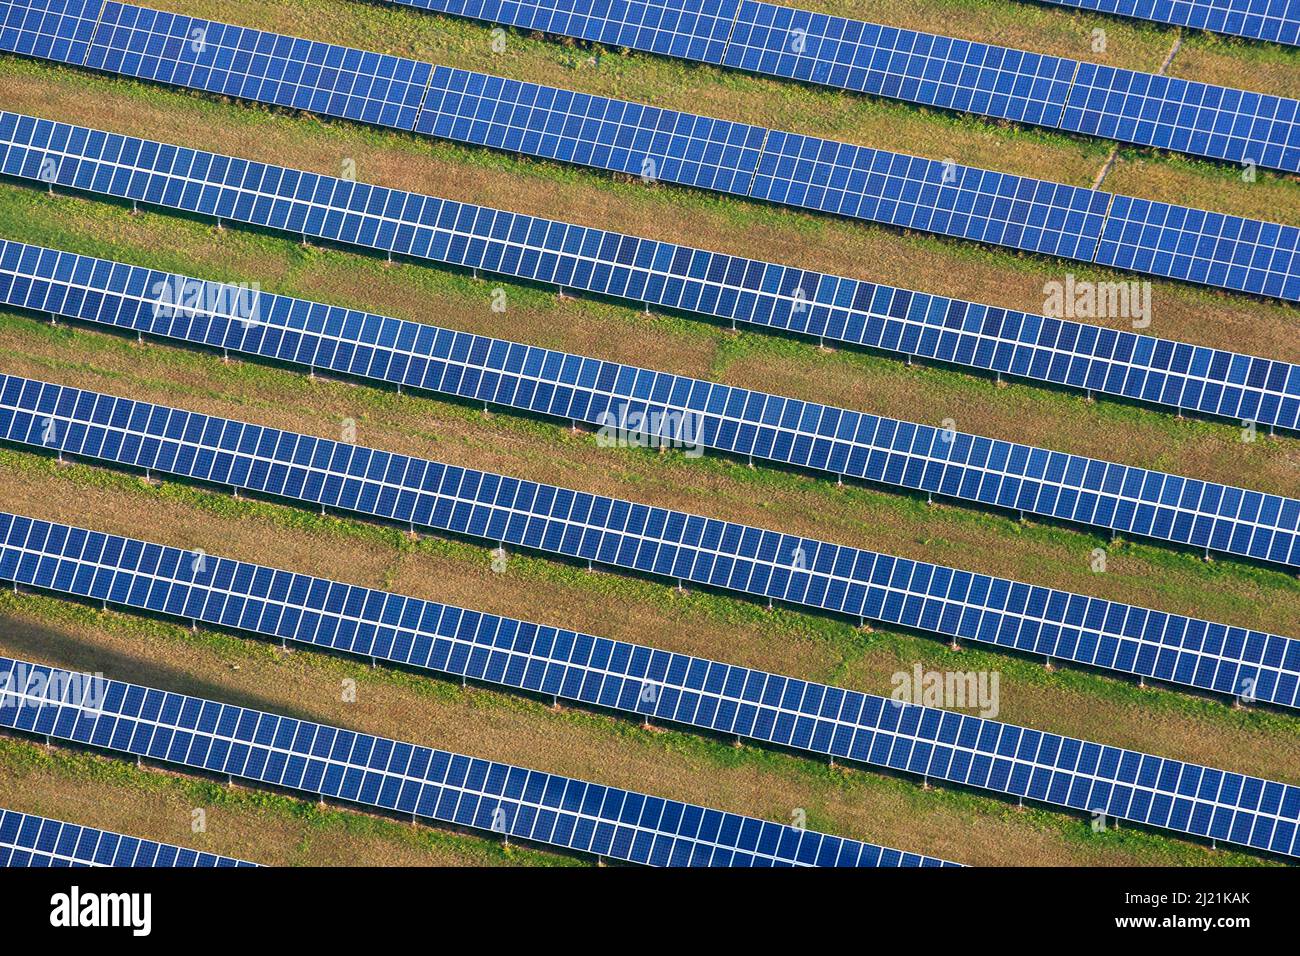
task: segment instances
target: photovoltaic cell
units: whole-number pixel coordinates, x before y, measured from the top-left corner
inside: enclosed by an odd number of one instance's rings
[[[234,859],[30,814],[0,808],[0,867],[245,867],[255,865]]]
[[[1232,418],[1291,429],[1300,424],[1300,366],[989,306],[448,200],[0,112],[0,173],[18,177],[418,258],[452,266],[479,268],[518,278],[780,330]],[[1152,204],[1128,230],[1142,230],[1156,207]],[[1140,236],[1130,236],[1123,255],[1134,256]],[[1101,249],[1105,258],[1120,252],[1118,245]]]
[[[0,514],[0,578],[31,586],[353,654],[679,724],[920,775],[1217,839],[1234,839],[1260,849],[1295,854],[1295,813],[1270,820],[1258,802],[1241,800],[1244,791],[1260,795],[1278,784],[1002,723],[727,664],[227,559],[17,516]],[[1174,807],[1190,795],[1185,782],[1211,774],[1220,784],[1199,788],[1190,805]],[[1286,795],[1274,805],[1295,805]]]
[[[767,139],[751,194],[753,198],[1045,254],[1091,262],[1110,198],[1107,193],[775,131]]]
[[[1105,194],[806,137],[798,137],[766,129],[465,71],[434,69],[414,131],[457,141],[829,212],[855,218],[1087,260],[1095,249],[1077,233],[1097,234],[1108,198]],[[271,103],[289,100],[275,84],[263,95],[268,75],[299,58],[354,60],[359,51],[161,14],[109,2],[87,66],[203,89],[213,88],[206,75],[186,73],[187,61],[219,54],[193,53],[192,33],[221,36],[233,30],[248,48],[283,49],[283,58],[242,63],[225,74],[215,90]],[[334,84],[320,81],[295,88],[299,103],[312,99],[318,112],[359,120],[359,109],[326,100],[338,96]],[[142,27],[124,36],[120,27],[106,40],[108,26],[125,19],[141,19]],[[137,63],[136,52],[164,46],[162,61],[146,56]],[[1074,212],[1081,206],[1096,215],[1089,221]],[[402,98],[403,109],[413,116],[409,95]],[[411,121],[387,124],[410,130]],[[405,73],[417,65],[407,60]]]
[[[772,201],[888,224],[1093,262],[1111,194],[775,131],[461,71],[442,70],[440,87],[427,80],[428,115],[416,107],[428,65],[382,58],[361,51],[163,14],[110,2],[87,61],[93,67],[199,88],[220,90],[266,102],[296,105],[323,113],[448,136],[469,142]],[[1244,275],[1243,283],[1229,288],[1300,301],[1300,257],[1296,253],[1298,229],[1243,219],[1247,231],[1281,236],[1277,249],[1258,249],[1258,242],[1235,243],[1227,236],[1205,237],[1217,260],[1193,253],[1188,275]],[[1267,252],[1283,273],[1271,282],[1255,270],[1216,269],[1216,261],[1256,257]],[[1189,218],[1211,214],[1167,205],[1164,214]],[[1276,109],[1266,128],[1280,128]],[[218,46],[209,36],[234,45]]]
[[[1099,264],[1187,281],[1251,290],[1288,299],[1300,295],[1300,228],[1116,195],[1105,224],[1095,261]]]
[[[19,660],[0,658],[0,680],[8,681],[9,692],[0,697],[0,726],[293,790],[609,858],[657,866],[941,866],[942,860],[584,781],[114,680],[101,680]]]
[[[243,293],[231,286],[0,239],[0,303],[36,311],[347,374],[586,423],[625,435],[629,441],[707,448],[1106,528],[1300,567],[1300,500],[1261,494],[1234,487],[789,398],[253,290]]]
[[[0,439],[24,446],[193,479],[456,534],[808,607],[897,625],[1290,707],[1300,705],[1300,642],[1278,636],[642,504],[137,401],[13,376],[0,377]]]
[[[1292,0],[1045,0],[1059,5],[1219,33],[1292,45],[1300,45],[1300,12]]]

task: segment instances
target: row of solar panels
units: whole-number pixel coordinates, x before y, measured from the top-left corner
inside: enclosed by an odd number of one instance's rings
[[[942,36],[749,0],[688,0],[664,6],[611,0],[595,3],[565,0],[395,0],[404,5],[641,50],[848,90],[1199,156],[1300,172],[1300,104],[1297,100]],[[106,23],[124,23],[106,8]]]
[[[1292,708],[1300,706],[1300,641],[1067,592],[570,489],[15,376],[0,376],[0,438],[16,445],[182,477],[425,528],[721,589],[752,597],[886,623]]]
[[[1292,45],[1300,45],[1300,11],[1292,0],[1044,0],[1053,4],[1158,23]]]
[[[1300,228],[1043,181],[545,87],[133,7],[109,3],[96,36],[106,36],[102,45],[74,38],[96,26],[92,21],[34,16],[34,29],[0,31],[0,48],[128,75],[503,149],[819,211],[1229,289],[1300,301]]]
[[[0,580],[331,650],[676,724],[978,788],[1289,855],[1299,855],[1300,788],[920,705],[405,596],[15,515],[0,514]]]
[[[1300,500],[933,427],[382,316],[252,290],[238,303],[230,286],[0,239],[0,304],[387,382],[591,424],[632,441],[722,451],[1085,524],[1300,567]]]
[[[243,861],[90,827],[0,808],[0,867],[243,867],[255,865]]]
[[[114,680],[102,679],[14,659],[0,658],[0,727],[157,760],[184,767],[362,805],[622,861],[661,866],[940,866],[944,861],[804,829],[584,781]]]
[[[506,275],[773,329],[939,361],[1292,430],[1300,428],[1300,365],[998,308],[464,203],[7,113],[0,113],[0,173],[14,177],[162,206],[461,267],[483,269]]]

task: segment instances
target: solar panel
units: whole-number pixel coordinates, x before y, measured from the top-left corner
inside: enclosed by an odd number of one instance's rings
[[[117,3],[106,3],[85,66],[221,94],[402,129],[411,129],[429,80],[429,64]]]
[[[389,58],[382,63],[362,51],[196,20],[186,20],[109,2],[88,57],[88,65],[115,73],[239,95],[263,102],[304,106],[329,115],[373,122],[527,154],[737,194],[845,216],[1091,262],[1095,259],[1112,194],[687,114],[462,71],[438,70],[429,80],[423,108],[416,112],[417,95],[422,64]],[[1300,229],[1241,219],[1245,231],[1276,237],[1275,244],[1224,235],[1192,237],[1189,275],[1240,277],[1239,283],[1222,287],[1300,301]],[[1253,260],[1269,258],[1270,268],[1215,269],[1217,260]],[[1189,219],[1210,214],[1182,207],[1166,208]],[[209,43],[209,34],[240,48]]]
[[[1255,165],[1300,172],[1300,131],[1296,100],[1094,64],[744,0],[724,59],[727,66],[882,96],[1232,162],[1254,161]]]
[[[747,0],[741,6],[724,59],[725,66],[900,100],[1055,128],[1058,122],[1077,65],[1077,61]]]
[[[1280,785],[1140,753],[742,667],[227,559],[14,515],[0,514],[0,579],[343,652],[702,729],[1017,796],[1279,852],[1300,853],[1294,834],[1295,819],[1272,821],[1243,796]],[[1214,785],[1191,788],[1190,780],[1215,781]],[[1193,805],[1174,808],[1185,797]]]
[[[1076,233],[1098,234],[1109,196],[1097,192],[962,168],[951,177],[943,163],[779,133],[756,127],[459,70],[434,69],[418,120],[393,125],[428,135],[696,187],[707,188],[899,226],[1088,260],[1095,250]],[[205,89],[213,87],[203,66],[219,54],[182,41],[202,21],[160,22],[157,32],[108,30],[122,18],[135,16],[135,8],[108,3],[87,65],[117,73]],[[247,63],[237,79],[243,97],[272,103],[283,99],[273,81],[281,65],[270,59]],[[783,176],[792,151],[763,146],[765,136],[773,145],[798,143],[804,156],[813,151],[821,161],[810,170],[797,163],[789,175],[797,183],[811,182],[808,196],[791,194]],[[238,28],[248,47],[282,46],[286,40],[276,35]],[[315,59],[353,56],[357,51],[321,44],[306,45]],[[323,101],[315,109],[326,114],[358,118]],[[166,50],[161,59],[137,54],[161,46]],[[1039,202],[1013,202],[1028,189]],[[1054,212],[1061,203],[1069,210],[1059,224]],[[196,29],[219,32],[231,29],[213,24]],[[216,91],[230,92],[232,83],[221,82]],[[1071,215],[1080,206],[1092,216]],[[270,83],[270,96],[258,95]],[[892,175],[877,175],[883,165]]]
[[[435,67],[415,131],[429,135],[707,189],[747,196],[767,130],[758,127],[465,71]]]
[[[1260,166],[1300,172],[1300,130],[1296,100],[1095,64],[750,0],[734,5],[734,22],[721,57],[701,34],[685,42],[690,51],[666,50],[663,33],[638,29],[643,13],[614,0],[589,4],[587,16],[572,13],[572,0],[529,0],[525,2],[463,2],[459,0],[394,0],[396,4],[608,43],[618,23],[627,17],[624,46],[835,88],[1233,162],[1251,161]]]
[[[740,0],[564,0],[410,0],[402,5],[505,24],[528,30],[568,36],[612,46],[648,51],[720,65]]]
[[[1115,196],[1098,248],[1096,263],[1183,280],[1250,289],[1286,296],[1300,289],[1300,229],[1130,197]]]
[[[105,680],[18,660],[0,658],[0,679],[8,685],[0,700],[0,726],[306,793],[622,861],[661,866],[942,866],[943,860],[570,778],[115,680]]]
[[[752,198],[876,222],[1083,261],[1092,261],[1111,195],[1107,193],[772,130],[768,136],[750,194]]]
[[[358,446],[14,376],[0,376],[0,438],[19,445],[193,479],[329,508],[633,571],[978,642],[1289,707],[1300,705],[1300,641],[773,531]]]
[[[1300,46],[1300,17],[1292,0],[1045,0],[1058,5],[1218,33]]]
[[[1161,539],[1300,567],[1300,500],[1247,490],[780,396],[252,290],[240,303],[231,286],[0,239],[0,303],[36,311],[347,374],[586,423],[624,433],[625,440],[722,451],[835,474]]]
[[[1170,77],[1081,62],[1058,128],[1069,132],[1139,144],[1216,159],[1295,172],[1300,170],[1300,101]]]
[[[0,808],[0,867],[246,867],[256,865],[234,859],[26,813]]]
[[[11,113],[0,113],[0,172],[12,176],[218,217],[461,267],[468,267],[688,312],[1081,389],[1294,430],[1300,425],[1300,366],[1030,314],[632,236],[111,134]],[[1137,239],[1132,238],[1123,253],[1132,257]]]

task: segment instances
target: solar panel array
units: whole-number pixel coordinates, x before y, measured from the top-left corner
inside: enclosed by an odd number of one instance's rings
[[[585,39],[910,102],[1229,161],[1300,172],[1300,102],[1294,99],[1206,84],[829,15],[763,2],[630,4],[615,0],[581,4],[564,0],[394,0],[402,5]],[[721,30],[715,18],[697,15],[702,6],[735,11],[727,40],[719,49]]]
[[[255,865],[234,859],[90,827],[0,808],[0,868],[21,867],[244,867]]]
[[[936,360],[1293,430],[1300,426],[1300,366],[928,294],[381,187],[0,112],[0,173],[341,242],[460,267],[482,268],[505,275],[847,343]]]
[[[1300,232],[1298,228],[1160,203],[1125,199],[1123,216],[1108,216],[1113,194],[670,111],[439,67],[432,70],[423,105],[409,126],[403,118],[392,126],[534,155],[714,189],[814,210],[1226,288],[1300,301]],[[271,103],[309,103],[328,116],[376,115],[374,85],[343,69],[293,71],[288,52],[304,41],[109,2],[86,63],[113,72],[219,92],[240,89],[245,97]],[[325,44],[310,44],[299,59],[360,65],[366,53]],[[391,86],[389,107],[409,118],[414,95],[408,82]],[[384,76],[415,76],[416,62],[390,58],[373,66]],[[24,53],[24,33],[0,33],[0,44]],[[54,25],[68,33],[84,21],[63,19]],[[223,46],[207,42],[208,35],[220,35]]]
[[[1300,229],[883,151],[100,0],[0,0],[0,50],[183,87],[847,217],[1300,302]],[[0,512],[0,580],[552,696],[1292,856],[1300,856],[1300,788],[792,678]],[[1300,707],[1300,640],[149,403],[0,374],[0,440],[459,535],[895,625],[1286,707]],[[238,309],[188,307],[180,297],[230,303],[231,287],[0,239],[0,303],[708,448],[1300,567],[1300,501],[269,294],[246,292]],[[1300,427],[1300,374],[1293,365],[917,293],[0,112],[0,173],[96,193],[656,305],[1292,429]],[[652,865],[941,866],[942,860],[231,705],[0,657],[0,726],[620,860]],[[1080,62],[743,0],[395,0],[413,6],[1214,159],[1300,172],[1300,101]],[[0,865],[250,865],[229,859],[0,809]],[[1273,0],[1055,0],[1063,4],[1190,22],[1295,43]]]
[[[179,340],[588,423],[652,442],[714,449],[902,487],[1300,567],[1300,500],[1257,492],[790,398],[252,290],[242,304],[232,302],[230,286],[0,239],[0,303]]]
[[[556,775],[115,680],[91,681],[66,670],[0,657],[0,681],[8,681],[8,691],[0,697],[0,726],[321,796],[619,860],[657,866],[941,866],[944,861],[807,830]]]
[[[709,586],[743,594],[902,626],[1289,707],[1300,706],[1300,641],[855,548],[490,473],[14,376],[0,376],[0,439],[26,446],[199,480],[436,530]]]
[[[1292,0],[1044,0],[1058,5],[1218,33],[1300,46],[1300,13]]]
[[[1296,834],[1297,788],[1172,760],[733,665],[227,559],[19,516],[0,514],[0,580],[321,647],[735,736],[938,779],[1291,855],[1300,854]]]

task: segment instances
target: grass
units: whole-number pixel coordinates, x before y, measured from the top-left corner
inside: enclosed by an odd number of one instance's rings
[[[22,654],[33,641],[41,643],[41,659],[64,666],[100,669],[115,677],[125,668],[139,682],[256,707],[272,687],[281,711],[497,759],[499,727],[511,727],[510,758],[523,764],[777,819],[805,810],[811,825],[920,850],[951,853],[957,846],[943,828],[960,816],[973,835],[961,857],[970,862],[1039,863],[1065,862],[1248,865],[1264,862],[1236,851],[1213,851],[1166,836],[1129,829],[1094,835],[1086,821],[1036,807],[1020,811],[996,799],[957,789],[922,790],[909,781],[865,771],[838,768],[769,750],[741,747],[673,730],[646,730],[633,723],[581,710],[554,710],[539,703],[478,688],[465,689],[382,668],[377,671],[345,659],[298,653],[286,656],[274,648],[201,630],[197,635],[177,626],[34,596],[0,598],[0,611],[10,623],[0,641],[5,653]],[[357,683],[357,704],[329,704],[326,689],[345,677]],[[69,773],[101,784],[95,773]],[[207,791],[206,801],[220,807],[216,793]],[[110,775],[125,768],[100,765]]]

